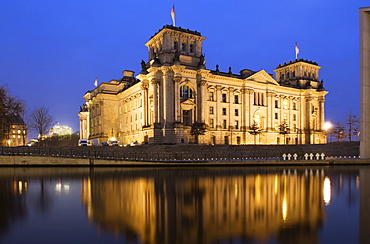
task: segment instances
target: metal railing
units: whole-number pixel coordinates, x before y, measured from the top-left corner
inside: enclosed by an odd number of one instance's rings
[[[83,147],[0,147],[0,155],[40,156],[76,158],[103,159],[111,160],[134,161],[157,162],[193,162],[216,161],[262,161],[311,160],[342,159],[350,158],[354,159],[358,159],[359,157],[355,155],[351,156],[329,156],[324,153],[313,152],[299,153],[285,153],[280,150],[254,150],[249,152],[237,151],[207,152],[196,152],[192,153],[186,152],[163,152],[133,151],[121,150],[121,148],[115,148]]]

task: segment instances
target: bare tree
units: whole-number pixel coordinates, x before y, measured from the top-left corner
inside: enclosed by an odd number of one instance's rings
[[[350,112],[346,117],[347,133],[348,140],[351,142],[352,140],[352,136],[356,135],[355,136],[359,134],[359,119],[354,115]]]
[[[30,128],[33,129],[38,132],[40,140],[41,139],[42,140],[46,134],[53,125],[55,122],[54,123],[54,118],[50,115],[49,110],[48,108],[44,107],[39,107],[41,108],[37,108],[32,111],[29,117],[29,121],[28,123]]]
[[[288,123],[284,120],[279,126],[279,134],[283,135],[284,137],[284,144],[286,144],[286,135],[290,133],[290,129]]]
[[[252,122],[254,123],[249,126],[249,131],[248,131],[250,134],[254,136],[254,146],[256,143],[256,136],[261,134],[262,132],[261,128],[260,127],[259,123],[255,122]]]
[[[333,123],[335,124],[334,125],[332,130],[331,131],[331,132],[333,135],[336,140],[337,138],[337,141],[342,142],[344,137],[344,133],[345,129],[342,123],[338,121],[337,121]]]

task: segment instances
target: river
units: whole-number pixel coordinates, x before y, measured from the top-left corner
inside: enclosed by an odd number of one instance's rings
[[[0,168],[0,243],[97,243],[182,244],[197,243],[202,244],[231,243],[235,244],[266,243],[277,244],[304,243],[370,243],[370,166],[363,166],[303,167],[142,167],[103,167],[97,168],[79,167],[32,167]]]

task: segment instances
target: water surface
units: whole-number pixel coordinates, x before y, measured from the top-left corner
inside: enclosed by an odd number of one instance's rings
[[[0,243],[138,243],[159,244],[192,243],[208,244],[219,243],[280,243],[370,243],[370,167],[262,167],[254,168],[230,167],[126,168],[0,168]]]

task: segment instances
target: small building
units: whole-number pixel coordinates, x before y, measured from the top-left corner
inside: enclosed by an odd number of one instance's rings
[[[323,128],[325,96],[328,92],[323,88],[323,81],[319,81],[319,65],[315,62],[302,59],[297,59],[277,66],[274,75],[264,70],[254,71],[246,68],[237,73],[233,72],[231,66],[226,72],[220,71],[218,65],[213,69],[207,69],[202,49],[202,43],[205,39],[199,32],[167,25],[161,29],[145,44],[148,49],[148,61],[142,61],[140,74],[135,76],[133,71],[124,70],[122,78],[104,82],[84,95],[84,104],[79,113],[81,138],[97,139],[101,142],[113,137],[123,144],[134,142],[153,144],[185,144],[189,143],[210,144],[311,144],[326,143],[326,134]]]
[[[64,125],[57,124],[50,129],[49,134],[52,136],[67,136],[72,134],[72,128],[68,126]]]
[[[3,140],[1,145],[14,147],[15,146],[25,146],[27,143],[27,137],[28,137],[26,125],[24,121],[21,116],[17,115],[13,116],[10,116],[8,120],[7,121],[8,127],[5,131],[5,135]]]

